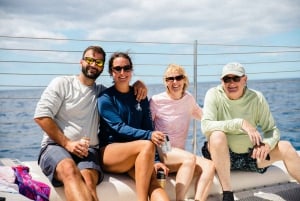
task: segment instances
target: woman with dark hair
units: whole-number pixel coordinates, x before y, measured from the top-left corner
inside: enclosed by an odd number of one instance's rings
[[[98,108],[100,116],[100,131],[99,136],[100,146],[101,164],[104,170],[113,173],[128,173],[131,177],[135,179],[136,185],[137,197],[138,201],[148,201],[148,195],[151,200],[169,200],[167,195],[163,188],[161,188],[156,180],[154,168],[154,159],[157,166],[164,167],[167,172],[167,169],[159,160],[155,145],[160,145],[164,140],[164,134],[159,131],[154,131],[150,112],[149,103],[147,98],[139,102],[136,99],[133,88],[129,84],[132,77],[133,67],[131,59],[127,53],[118,52],[112,55],[109,61],[109,73],[113,79],[114,85],[103,92],[98,99]]]

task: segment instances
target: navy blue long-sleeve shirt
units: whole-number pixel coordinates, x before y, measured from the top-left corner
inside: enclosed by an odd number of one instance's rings
[[[152,131],[154,130],[149,104],[148,98],[146,98],[139,103],[137,101],[132,86],[128,93],[122,93],[116,90],[114,86],[112,86],[104,91],[98,98],[98,109],[100,117],[100,126],[99,139],[100,147],[106,146],[108,144],[116,142],[127,142],[137,140],[151,140]],[[160,161],[157,153],[156,152],[155,161]]]

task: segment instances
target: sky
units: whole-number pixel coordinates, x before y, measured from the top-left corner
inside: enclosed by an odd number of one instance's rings
[[[185,67],[192,80],[193,74],[197,73],[197,81],[218,81],[223,66],[229,62],[239,62],[244,65],[250,79],[289,78],[293,77],[300,78],[300,0],[210,0],[186,0],[182,1],[168,0],[88,0],[53,0],[49,1],[39,0],[0,0],[0,90],[5,88],[19,85],[32,86],[42,85],[46,86],[53,77],[62,74],[77,74],[80,70],[79,61],[81,57],[81,53],[87,46],[96,44],[103,46],[109,56],[113,51],[128,51],[132,56],[135,67],[135,79],[141,79],[148,83],[161,83],[162,74],[169,63],[177,63]],[[100,81],[107,85],[112,82],[106,71]],[[194,68],[195,58],[192,54],[197,51],[197,72]],[[30,51],[11,50],[12,48],[30,49]],[[35,38],[49,38],[61,40],[43,40]],[[31,51],[33,50],[61,50],[60,52],[54,51]],[[54,62],[52,64],[40,63],[40,61]],[[62,65],[55,62],[65,62],[69,64]],[[153,75],[149,77],[143,77],[143,74]],[[136,43],[126,43],[121,41],[128,41]],[[31,61],[29,63],[19,61]],[[156,53],[165,53],[160,55]]]

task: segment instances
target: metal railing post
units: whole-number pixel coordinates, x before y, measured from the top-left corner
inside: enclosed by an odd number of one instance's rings
[[[197,49],[198,44],[196,39],[194,42],[194,60],[193,58],[194,62],[194,96],[197,102],[197,52],[198,54]],[[195,119],[193,121],[193,151],[195,155],[197,152],[197,123]]]

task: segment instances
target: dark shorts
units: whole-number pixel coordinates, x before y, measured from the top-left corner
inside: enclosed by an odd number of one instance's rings
[[[80,170],[87,169],[94,169],[98,171],[98,183],[100,183],[103,179],[104,175],[102,170],[100,166],[100,163],[99,150],[94,148],[89,148],[89,152],[88,156],[84,158],[80,158],[68,152],[67,150],[60,146],[56,144],[50,144],[45,147],[41,149],[39,156],[38,164],[39,164],[43,172],[48,178],[51,182],[53,186],[57,187],[63,185],[62,182],[58,181],[54,176],[57,164],[62,160],[68,158],[72,158],[77,165],[77,166]]]
[[[251,152],[240,154],[232,152],[229,148],[231,166],[231,170],[239,170],[255,172],[262,173],[266,172],[266,171],[268,167],[262,168],[258,168],[257,165],[256,159],[251,158],[249,153]],[[211,157],[209,151],[207,147],[207,142],[204,142],[204,144],[202,148],[202,153],[204,157],[211,160]]]

